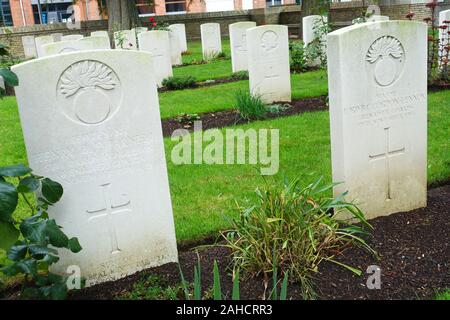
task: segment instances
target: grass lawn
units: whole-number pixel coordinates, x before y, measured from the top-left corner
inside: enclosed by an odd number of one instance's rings
[[[436,296],[436,300],[450,300],[450,289],[448,289],[442,292],[437,294]]]
[[[183,113],[195,113],[212,112],[231,108],[235,102],[235,94],[237,90],[242,90],[249,91],[249,84],[247,80],[234,82],[189,90],[171,91],[160,94],[160,109],[162,118],[168,118],[176,116]],[[328,88],[327,80],[325,71],[321,70],[317,71],[291,75],[292,96],[294,99],[319,96],[326,95]]]
[[[200,61],[203,60],[202,49],[201,41],[199,40],[188,40],[188,50],[189,54],[185,55],[182,56],[183,63],[188,63],[196,61]],[[222,37],[222,52],[224,52],[229,58],[230,56],[230,43],[228,38],[226,38]]]
[[[168,168],[178,241],[182,241],[199,238],[229,226],[223,216],[235,213],[234,200],[252,199],[255,188],[263,184],[263,180],[253,165],[175,165],[168,161]],[[238,127],[245,128],[280,128],[280,172],[269,180],[281,181],[285,177],[293,178],[299,176],[306,182],[310,182],[322,174],[329,183],[331,174],[328,112],[324,111],[295,116],[255,122]],[[450,178],[450,164],[448,156],[450,152],[450,143],[448,139],[448,128],[450,128],[450,91],[443,91],[429,94],[428,182],[435,182]],[[0,101],[0,165],[6,165],[26,162],[25,150],[17,110],[15,98],[9,97]],[[165,143],[167,160],[171,159],[171,151],[175,143],[166,138]],[[185,103],[197,100],[192,97],[186,96]],[[195,92],[197,90],[190,90],[183,93]],[[21,206],[21,215],[25,207]]]

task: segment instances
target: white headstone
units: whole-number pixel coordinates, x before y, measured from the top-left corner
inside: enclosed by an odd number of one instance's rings
[[[79,40],[83,38],[84,38],[84,36],[79,34],[74,34],[72,35],[66,35],[61,37],[60,40],[61,41],[68,41]]]
[[[222,52],[220,24],[218,23],[206,23],[200,25],[201,31],[201,37],[203,57],[204,60],[209,60],[213,58]]]
[[[101,36],[97,36],[95,37],[89,37],[83,38],[79,40],[67,41],[62,41],[49,44],[42,46],[43,56],[47,56],[66,53],[71,52],[80,51],[97,50],[101,50],[110,49],[110,42],[108,38]]]
[[[140,33],[148,31],[148,28],[144,27],[139,27],[131,29],[134,33],[136,37],[137,48],[138,47],[139,49],[139,45],[138,36]]]
[[[94,31],[93,33],[92,31],[90,35],[93,36],[101,36],[108,37],[109,39],[109,35],[108,31]]]
[[[328,74],[330,106],[333,182],[344,182],[334,188],[335,195],[348,191],[347,200],[356,202],[364,212],[367,219],[426,206],[427,186],[427,24],[409,21],[388,21],[359,24],[335,31],[328,36]]]
[[[123,31],[114,32],[114,38],[115,48],[117,49],[132,50],[138,50],[135,30],[121,30]]]
[[[316,15],[310,15],[312,16],[307,16],[303,18],[302,30],[303,34],[302,35],[305,47],[306,47],[314,41],[320,41],[322,45],[322,49],[325,55],[326,49],[326,35],[324,34],[321,35],[320,29],[328,22],[328,18],[326,16]],[[317,60],[309,62],[309,64],[311,67],[320,65],[321,63],[320,57],[315,59]]]
[[[186,33],[185,24],[173,24],[169,26],[169,30],[177,34],[179,40],[180,46],[180,48],[182,52],[186,52],[188,50],[187,43]]]
[[[439,13],[439,26],[445,26],[448,28],[446,29],[439,29],[440,48],[439,53],[440,57],[449,57],[449,52],[445,48],[449,46],[450,44],[450,10],[446,10]]]
[[[50,35],[53,37],[54,42],[58,42],[62,40],[63,34],[61,33],[54,33]]]
[[[36,50],[38,58],[43,56],[42,46],[48,44],[53,43],[53,37],[51,36],[42,36],[40,37],[36,37],[35,40]]]
[[[23,36],[22,39],[22,43],[24,50],[24,54],[25,58],[36,58],[37,56],[37,52],[36,48],[35,37],[33,36]]]
[[[156,31],[151,31],[140,33],[138,37],[140,45],[139,51],[151,52],[154,67],[155,79],[158,85],[161,86],[164,79],[172,76],[173,74],[172,69],[171,56],[169,35],[170,31],[158,30],[154,30]]]
[[[13,71],[18,75],[20,83],[16,92],[29,163],[36,172],[61,183],[64,189],[64,195],[59,203],[48,210],[68,235],[78,237],[83,250],[75,255],[66,250],[60,250],[60,260],[51,270],[56,273],[66,275],[67,267],[73,265],[80,267],[82,276],[86,278],[88,285],[118,279],[147,268],[177,261],[177,251],[156,85],[152,73],[152,60],[149,53],[133,51],[113,50],[99,50],[53,56],[20,64],[13,67]]]
[[[246,34],[248,53],[250,89],[252,94],[260,96],[266,103],[277,102],[286,102],[291,101],[290,63],[289,58],[288,27],[281,25],[265,25],[258,27],[248,29]]]
[[[182,56],[181,52],[179,39],[177,34],[171,31],[169,31],[170,48],[171,56],[171,61],[173,66],[180,65],[182,64]]]
[[[229,25],[230,43],[231,50],[232,66],[232,72],[242,71],[248,70],[248,59],[247,50],[246,31],[251,28],[256,27],[256,22],[246,21],[248,22],[240,22],[234,23]]]
[[[389,16],[377,15],[373,15],[366,19],[367,21],[368,22],[375,22],[384,21],[388,21],[390,20]]]

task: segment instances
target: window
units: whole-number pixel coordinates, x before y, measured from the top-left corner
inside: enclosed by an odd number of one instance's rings
[[[63,3],[43,3],[39,4],[33,4],[32,6],[34,17],[35,22],[39,25],[42,21],[42,24],[48,24],[62,22],[68,21],[66,20],[71,17],[72,13],[68,12],[68,8],[73,4],[69,2]]]
[[[182,13],[186,12],[186,1],[174,0],[166,0],[165,5],[166,9],[166,13],[170,14],[171,13]]]
[[[137,4],[136,4],[139,16],[145,16],[154,15],[155,13],[155,6],[153,5],[149,5],[149,1],[147,0],[137,0]]]
[[[268,7],[282,5],[284,1],[282,0],[266,0],[266,7]]]
[[[9,0],[1,0],[0,3],[1,24],[1,26],[13,26],[13,22],[12,17],[11,10],[9,2]]]

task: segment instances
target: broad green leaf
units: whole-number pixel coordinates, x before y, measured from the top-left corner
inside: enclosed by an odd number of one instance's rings
[[[5,221],[9,221],[12,214],[16,208],[18,203],[18,194],[15,186],[10,183],[4,181],[0,181],[0,220]]]
[[[18,177],[23,176],[32,172],[32,170],[24,165],[22,164],[17,164],[19,165],[14,165],[10,166],[0,167],[0,176],[13,177]]]
[[[81,251],[82,249],[82,248],[77,238],[74,237],[74,238],[69,239],[68,243],[68,247],[73,253],[77,253]]]
[[[46,200],[53,204],[59,201],[63,194],[63,187],[57,182],[53,181],[48,178],[46,178],[42,180],[42,193]]]
[[[20,242],[10,248],[10,249],[7,256],[8,258],[9,259],[13,261],[18,261],[24,258],[25,258],[27,251],[28,247],[26,243],[24,241],[20,241]]]
[[[288,272],[286,272],[283,280],[280,295],[280,300],[285,301],[283,300],[287,300],[287,296],[288,278]]]
[[[14,244],[18,240],[19,234],[19,230],[17,230],[13,224],[9,222],[0,221],[0,248],[6,250],[4,251],[8,251]]]
[[[6,84],[10,86],[18,86],[19,82],[19,80],[16,74],[8,69],[4,68],[1,68],[0,71],[0,76],[2,76],[3,77]]]
[[[35,216],[24,220],[20,225],[20,229],[24,237],[32,242],[37,244],[37,243],[41,244],[45,243],[46,239],[46,221],[38,219],[39,218]]]
[[[17,191],[21,193],[28,193],[35,192],[40,186],[40,181],[34,177],[30,176],[28,177],[26,177],[20,181],[18,187],[17,186]]]
[[[65,300],[67,297],[67,287],[65,284],[61,283],[57,284],[55,284],[51,286],[51,296],[52,300]]]
[[[30,245],[28,248],[28,250],[31,256],[36,259],[40,260],[44,258],[46,255],[51,254],[57,254],[57,251],[54,249],[43,246],[37,245]]]
[[[48,220],[46,224],[46,234],[48,237],[50,244],[58,248],[62,248],[68,246],[69,239],[68,238],[56,223],[55,220],[51,219],[53,220]]]
[[[30,274],[35,275],[37,272],[37,264],[36,260],[32,259],[26,259],[28,260],[23,260],[16,262],[13,264],[6,267],[1,270],[8,276],[14,276],[21,273],[26,274]]]

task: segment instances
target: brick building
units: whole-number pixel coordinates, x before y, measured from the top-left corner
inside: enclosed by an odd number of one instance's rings
[[[138,10],[141,16],[158,15],[189,13],[217,12],[220,11],[245,10],[263,8],[280,5],[295,4],[297,0],[154,0],[154,6],[149,6],[147,0],[138,0]]]
[[[2,26],[23,26],[39,24],[50,24],[60,22],[66,22],[74,13],[81,21],[92,20],[99,20],[101,16],[99,10],[97,0],[78,0],[79,4],[75,12],[69,8],[73,5],[73,0],[54,0],[50,1],[38,0],[0,0],[0,22]]]

